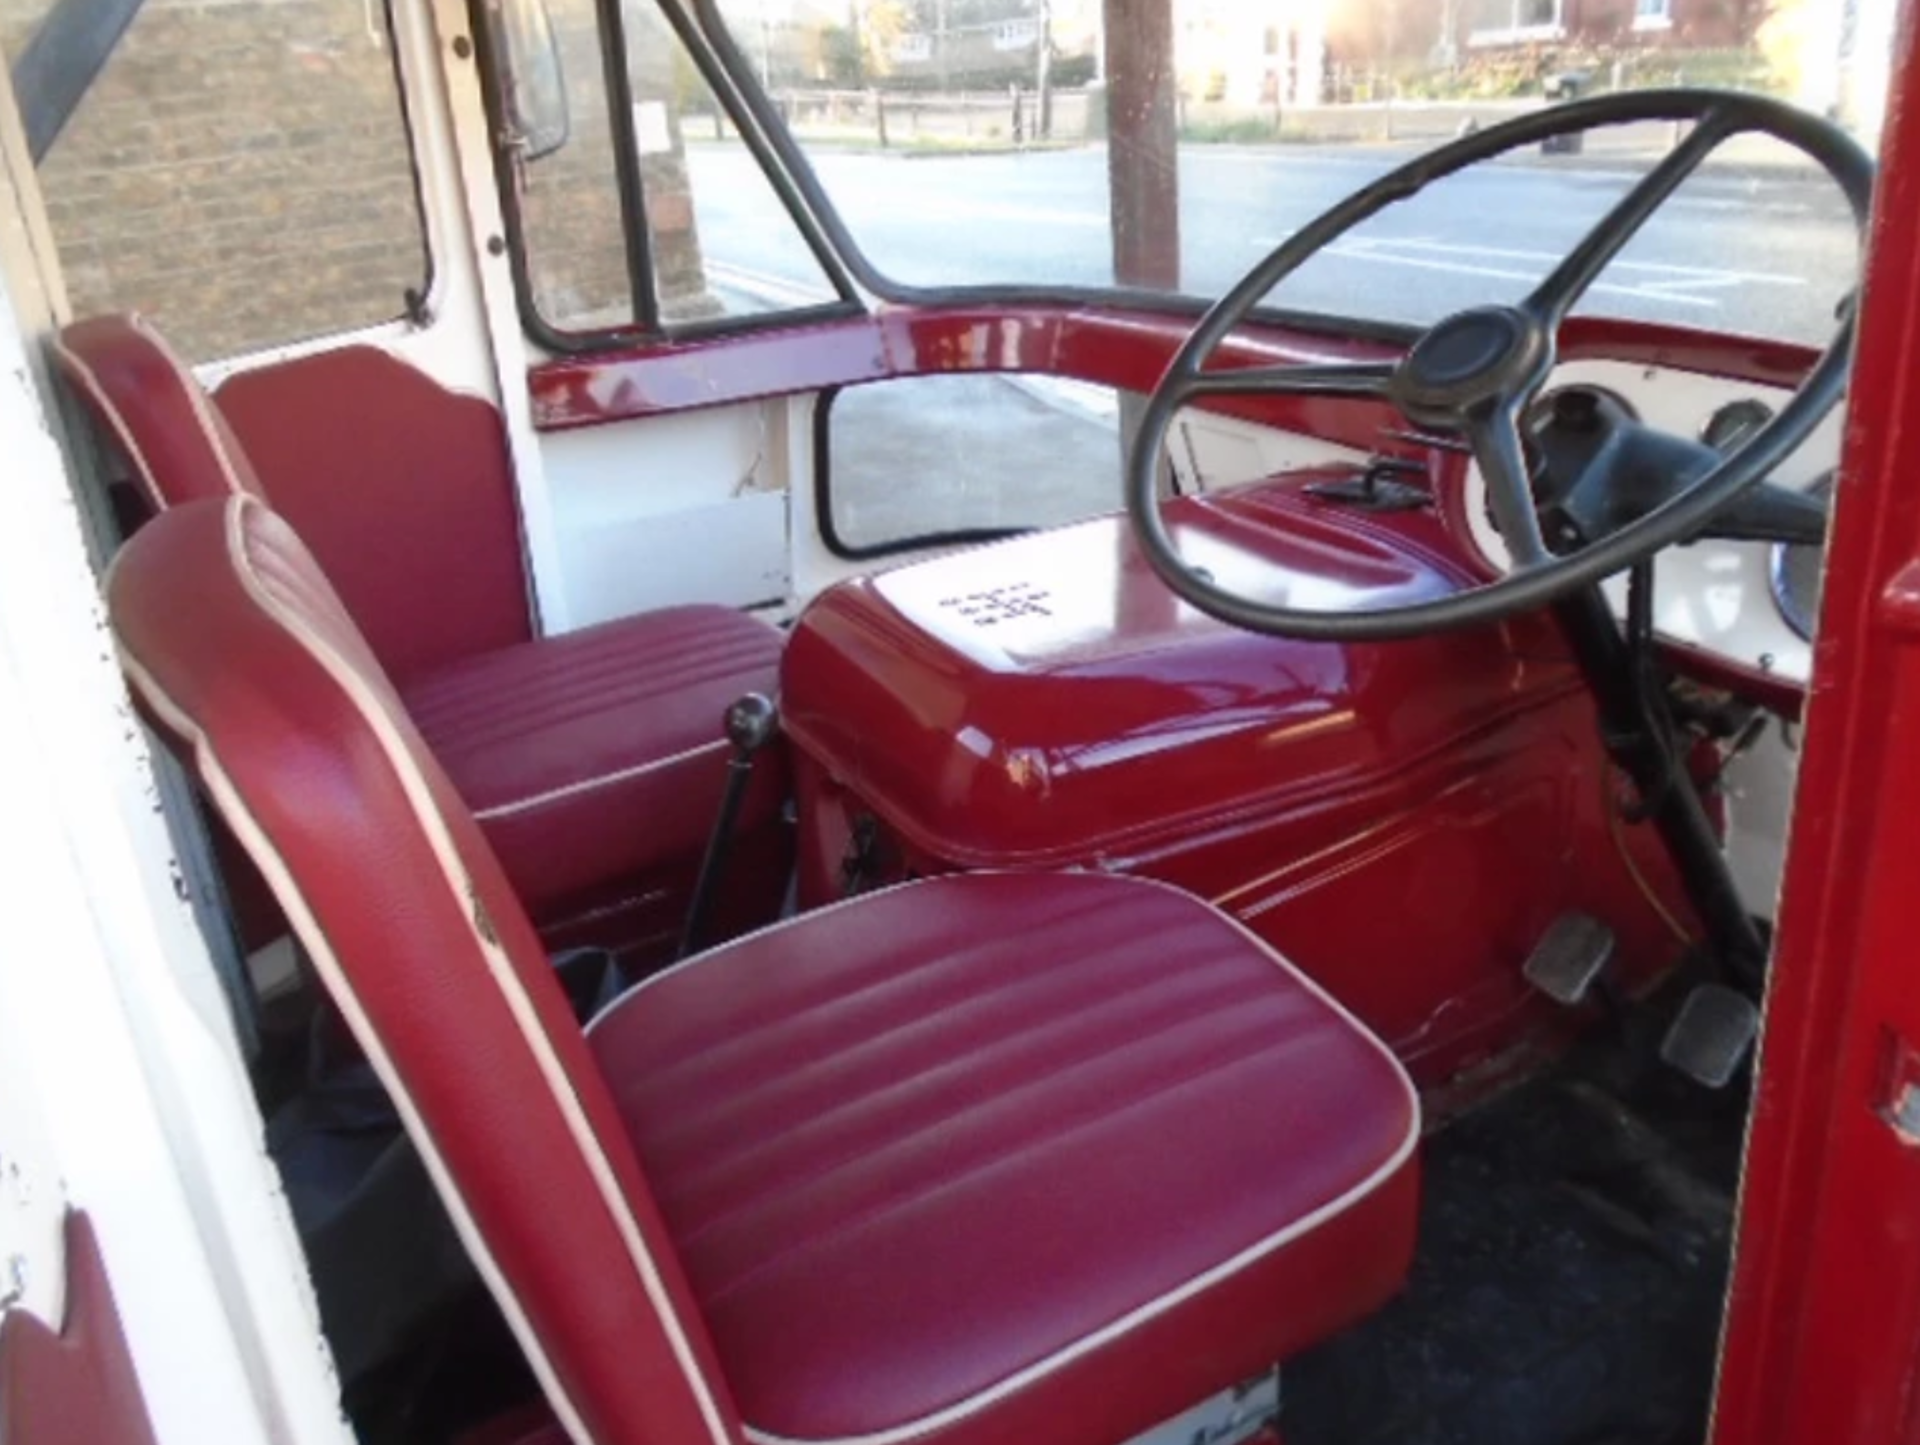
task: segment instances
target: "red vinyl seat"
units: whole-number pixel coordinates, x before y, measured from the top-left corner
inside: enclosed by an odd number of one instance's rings
[[[421,545],[486,549],[472,538],[442,538],[452,519],[427,517],[432,537],[382,537],[383,518],[352,515],[365,496],[326,486],[298,499],[309,516],[287,511],[334,542],[328,563],[363,634],[388,641],[374,650],[462,795],[479,816],[522,898],[553,944],[665,942],[673,937],[725,776],[724,709],[744,692],[776,693],[780,632],[731,608],[707,605],[644,613],[553,638],[533,639],[516,548],[498,587],[513,597],[473,596],[469,577],[418,577]],[[56,358],[66,378],[124,452],[147,501],[156,511],[191,500],[249,494],[281,506],[217,404],[158,332],[138,315],[109,315],[73,323],[55,341]],[[420,424],[433,383],[396,361],[368,351],[360,369],[377,368],[377,383],[355,385],[352,402],[306,397],[301,407],[364,439],[364,462],[396,472],[378,498],[440,463]],[[512,538],[511,489],[503,472],[459,487],[447,509],[500,513],[486,537]],[[741,833],[772,832],[784,782],[784,758],[774,752],[739,816]],[[420,617],[438,607],[487,616]]]
[[[1414,1244],[1418,1108],[1409,1083],[1383,1045],[1288,964],[1208,905],[1160,884],[1096,874],[975,874],[911,883],[779,924],[654,976],[580,1030],[492,850],[324,578],[291,530],[255,499],[175,507],[128,543],[109,578],[109,607],[128,679],[149,715],[176,740],[276,893],[398,1109],[557,1415],[576,1441],[613,1445],[796,1441],[1114,1443],[1367,1313],[1398,1287]]]

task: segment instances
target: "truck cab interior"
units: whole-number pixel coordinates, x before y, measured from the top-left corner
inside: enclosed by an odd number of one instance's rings
[[[1205,285],[1178,286],[1182,242],[1216,221],[1167,189],[1171,52],[1156,19],[1101,37],[1108,278],[972,277],[988,233],[1067,212],[1079,151],[999,148],[892,154],[917,105],[871,92],[882,152],[861,152],[774,83],[775,30],[715,0],[439,1],[367,16],[397,91],[428,278],[395,320],[221,355],[212,317],[248,325],[245,298],[169,315],[68,305],[47,357],[92,457],[83,492],[127,691],[181,788],[162,791],[307,1264],[347,1418],[366,1445],[651,1445],[687,1441],[1670,1445],[1710,1438],[1764,1024],[1775,1027],[1776,905],[1854,357],[1876,162],[1847,126],[1750,89],[1630,84],[1367,155]],[[1393,221],[1453,186],[1490,232],[1527,230],[1523,185],[1609,134],[1656,138],[1576,177],[1563,245],[1464,252]],[[1650,261],[1649,234],[1749,214],[1767,263]],[[1059,166],[1054,197],[997,203],[915,180],[914,167]],[[39,161],[61,263],[86,287],[71,179],[50,137]],[[1767,337],[1716,298],[1771,274],[1796,309]],[[94,70],[143,63],[182,9],[152,1]],[[1816,220],[1842,237],[1845,265],[1793,255]],[[1340,305],[1285,310],[1289,283],[1318,276]],[[1366,265],[1415,281],[1375,313]],[[727,247],[778,228],[753,270]],[[15,72],[29,141],[44,102]]]

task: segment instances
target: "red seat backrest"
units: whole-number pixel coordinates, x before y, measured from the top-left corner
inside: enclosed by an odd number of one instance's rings
[[[263,872],[397,1106],[467,1244],[561,1417],[581,1440],[624,1442],[738,1441],[741,1429],[678,1262],[606,1086],[491,849],[401,708],[391,685],[299,537],[257,499],[236,497],[172,507],[122,549],[107,582],[110,611],[128,678],[152,717],[183,746],[208,792]]]
[[[265,499],[267,495],[234,434],[186,364],[155,329],[136,313],[92,318],[68,325],[52,342],[58,366],[100,422],[112,432],[126,454],[149,504],[156,510],[192,500],[215,499],[243,492]]]
[[[119,440],[153,509],[246,491],[269,502],[310,545],[385,669],[402,684],[447,663],[526,641],[533,631],[504,426],[491,402],[451,392],[413,367],[369,345],[346,346],[279,362],[230,378],[214,399],[152,325],[136,314],[93,317],[66,327],[54,344],[57,364],[100,422]]]

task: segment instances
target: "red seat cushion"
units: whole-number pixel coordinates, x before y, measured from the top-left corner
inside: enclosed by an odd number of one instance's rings
[[[775,692],[782,634],[750,616],[716,605],[665,609],[473,657],[436,669],[401,689],[407,710],[482,826],[530,912],[543,920],[598,885],[697,857],[716,815],[728,754],[722,731],[724,709],[745,691]],[[761,765],[739,823],[742,831],[769,816],[781,793],[780,766]]]
[[[592,1025],[589,1039],[645,1167],[744,1416],[756,1436],[787,1440],[1092,1441],[1120,1439],[1324,1336],[1380,1304],[1405,1276],[1415,1234],[1417,1101],[1385,1047],[1233,921],[1166,886],[1099,875],[975,875],[913,884],[810,915],[703,956],[637,987]]]

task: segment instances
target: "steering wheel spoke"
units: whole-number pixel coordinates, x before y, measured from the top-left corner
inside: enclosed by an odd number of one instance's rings
[[[1518,405],[1502,403],[1490,407],[1468,418],[1466,435],[1485,482],[1489,508],[1507,546],[1515,572],[1535,569],[1556,560],[1546,545],[1534,499],[1521,431]]]
[[[1385,398],[1395,370],[1394,363],[1386,361],[1285,364],[1234,368],[1186,375],[1177,382],[1180,403],[1198,397],[1224,395],[1288,395],[1357,398]]]
[[[1721,110],[1713,109],[1702,115],[1685,139],[1635,185],[1529,295],[1522,306],[1554,329],[1605,269],[1648,220],[1722,142],[1738,129]]]
[[[1553,374],[1559,323],[1652,216],[1725,139],[1748,132],[1775,137],[1812,159],[1837,184],[1862,231],[1869,213],[1874,165],[1856,143],[1829,123],[1770,98],[1715,91],[1650,89],[1570,101],[1466,135],[1387,173],[1291,233],[1203,314],[1149,395],[1126,455],[1125,500],[1143,556],[1172,591],[1199,609],[1236,626],[1283,637],[1373,642],[1492,623],[1554,602],[1714,527],[1810,538],[1821,520],[1805,502],[1791,504],[1764,491],[1744,510],[1733,508],[1801,443],[1842,395],[1848,368],[1852,319],[1845,316],[1830,343],[1771,421],[1733,454],[1704,458],[1684,438],[1625,457],[1608,437],[1591,438],[1589,470],[1566,472],[1579,456],[1542,433],[1542,483],[1581,544],[1559,555],[1549,548],[1523,433],[1525,406]],[[1387,402],[1419,430],[1461,437],[1484,478],[1489,508],[1513,559],[1511,574],[1439,597],[1349,611],[1287,607],[1237,593],[1185,559],[1161,511],[1160,458],[1178,409],[1197,398],[1235,394],[1344,398]],[[1690,123],[1688,136],[1623,196],[1522,303],[1471,307],[1428,327],[1396,362],[1332,361],[1208,370],[1222,345],[1287,277],[1365,220],[1468,166],[1558,135],[1623,123]],[[1651,472],[1651,506],[1623,509],[1621,503]]]

